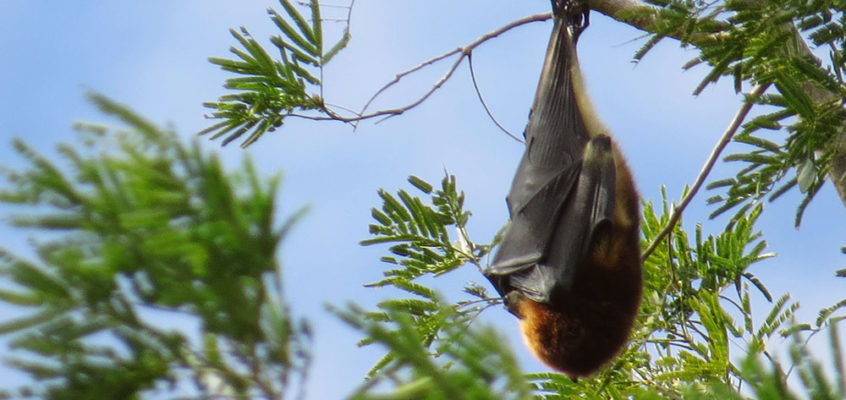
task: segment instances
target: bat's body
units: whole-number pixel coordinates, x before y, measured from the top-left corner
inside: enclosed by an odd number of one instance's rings
[[[484,272],[503,297],[507,308],[520,319],[521,330],[529,348],[544,363],[573,377],[589,375],[611,359],[626,342],[639,305],[642,284],[638,226],[638,197],[629,171],[619,151],[595,114],[587,97],[576,57],[576,40],[586,21],[581,13],[569,9],[564,0],[553,0],[555,22],[537,92],[525,133],[526,147],[507,199],[511,220],[492,265]]]

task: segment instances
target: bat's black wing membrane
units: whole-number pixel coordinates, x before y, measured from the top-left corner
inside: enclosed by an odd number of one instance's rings
[[[610,228],[613,218],[614,209],[615,169],[609,136],[599,136],[588,143],[578,180],[570,196],[560,208],[551,237],[545,242],[547,246],[542,256],[535,265],[510,276],[510,285],[531,299],[540,302],[549,302],[555,294],[571,290],[577,270],[584,265],[587,251],[600,231]]]
[[[569,290],[575,271],[582,259],[596,229],[613,218],[614,162],[610,147],[610,138],[603,135],[590,139],[575,97],[571,71],[575,58],[575,40],[563,20],[556,19],[541,77],[526,132],[526,149],[515,176],[508,198],[511,220],[492,265],[484,272],[502,296],[514,288],[535,301],[548,302],[552,293],[560,289]]]

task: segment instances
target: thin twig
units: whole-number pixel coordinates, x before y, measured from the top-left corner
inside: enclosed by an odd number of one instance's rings
[[[730,297],[720,294],[718,297],[729,302],[729,303],[733,305],[742,313],[744,313],[744,310],[742,306],[732,299]]]
[[[463,60],[471,54],[473,50],[482,44],[514,28],[531,23],[545,21],[551,18],[551,12],[533,15],[516,20],[484,35],[470,43],[428,60],[396,75],[394,79],[382,87],[371,97],[358,114],[352,117],[345,117],[337,114],[327,109],[323,109],[329,117],[320,118],[301,115],[291,115],[318,120],[326,119],[346,122],[355,122],[378,117],[385,117],[389,118],[403,113],[419,105],[427,99],[445,83],[455,72]],[[458,59],[454,62],[444,75],[423,95],[415,101],[405,106],[397,108],[377,111],[369,114],[364,114],[372,102],[388,89],[400,82],[406,76],[455,55],[459,55]]]
[[[436,91],[441,88],[446,81],[449,80],[454,73],[458,68],[466,55],[470,53],[466,50],[460,48],[457,50],[461,51],[461,55],[450,68],[433,86],[433,87],[417,100],[406,106],[395,110],[393,112],[386,114],[384,118],[378,122],[381,122],[388,118],[399,115],[417,106],[422,103],[432,95]]]
[[[695,351],[691,346],[687,345],[685,341],[680,340],[664,339],[646,339],[645,343],[656,345],[662,345],[673,346],[691,351]]]
[[[367,392],[382,381],[379,377],[384,376],[390,377],[393,374],[400,370],[402,365],[397,363],[390,363],[380,370],[379,376],[375,376],[364,379],[366,380],[358,387],[350,398],[354,398],[358,397]]]
[[[326,106],[335,108],[340,109],[354,114],[357,112],[356,111],[350,108],[343,106],[335,104],[329,103],[324,103]],[[290,115],[293,116],[293,114]]]
[[[690,190],[675,209],[663,230],[655,237],[646,250],[642,253],[641,260],[646,260],[654,251],[660,243],[672,230],[680,218],[682,213],[699,190],[703,184],[721,153],[730,141],[753,106],[754,99],[758,97],[768,88],[769,84],[755,86],[749,93],[743,105],[735,115],[711,152],[706,162],[703,166]]]
[[[480,102],[488,116],[495,125],[507,135],[522,144],[524,144],[523,140],[513,134],[502,125],[498,121],[494,116],[485,101],[478,85],[475,75],[472,59],[472,53],[468,57],[468,64],[473,85]]]
[[[285,117],[294,117],[320,121],[332,120],[347,123],[352,123],[356,128],[359,121],[382,117],[377,123],[394,116],[400,115],[424,102],[436,91],[442,87],[446,81],[450,79],[465,58],[470,56],[473,50],[482,44],[510,30],[523,25],[547,20],[551,18],[551,12],[528,16],[512,22],[482,36],[470,43],[425,61],[409,69],[397,74],[394,79],[383,86],[368,100],[359,112],[352,112],[353,116],[344,116],[325,106],[319,109],[324,115],[314,115],[294,113],[287,113]],[[405,77],[413,73],[455,55],[460,55],[442,77],[425,93],[415,101],[402,107],[376,111],[368,114],[364,113],[376,99],[387,90],[397,84]]]
[[[365,104],[360,112],[361,115],[367,110],[374,100],[378,97],[385,91],[397,83],[406,76],[449,57],[460,52],[462,48],[458,48],[428,60],[396,75],[394,79],[382,87],[376,92],[371,97]]]
[[[348,6],[326,5],[320,5],[326,7],[347,8],[347,12],[345,33],[349,34],[351,27],[351,21],[352,11],[356,0],[350,0],[350,4]],[[319,87],[320,93],[320,97],[325,100],[324,91],[324,58],[323,60],[324,53],[319,56],[321,60],[319,68],[319,75],[320,83]],[[301,4],[306,5],[303,1]]]
[[[353,6],[351,5],[350,5],[328,4],[319,4],[320,7],[325,8],[350,8]],[[298,1],[297,3],[302,6],[311,6],[310,2],[302,1]]]
[[[813,328],[809,333],[807,337],[803,340],[801,344],[796,343],[799,345],[799,351],[806,351],[810,341],[815,335],[822,331],[823,326],[821,325],[816,328]],[[785,379],[789,377],[797,365],[796,364],[795,359],[785,374]],[[798,332],[794,333],[798,335]]]

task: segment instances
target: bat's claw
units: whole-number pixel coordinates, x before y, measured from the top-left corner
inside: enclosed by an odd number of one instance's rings
[[[567,26],[572,29],[574,40],[577,40],[579,36],[589,25],[589,17],[590,9],[586,3],[586,0],[552,0],[553,14],[558,18],[564,18],[567,22]]]

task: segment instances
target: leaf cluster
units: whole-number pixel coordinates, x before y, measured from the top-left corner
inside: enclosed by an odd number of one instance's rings
[[[369,318],[363,310],[351,305],[347,310],[335,311],[339,316],[368,336],[371,342],[384,346],[394,355],[393,360],[375,375],[370,376],[365,384],[350,397],[354,399],[518,399],[529,398],[530,386],[517,366],[514,356],[501,336],[493,329],[469,329],[466,325],[466,317],[449,306],[435,311],[438,319],[435,323],[441,327],[441,332],[434,338],[425,337],[419,327],[419,321],[405,309],[386,307],[386,318],[379,320]],[[378,385],[389,381],[395,388],[388,394],[378,393]]]
[[[285,118],[295,111],[325,110],[322,96],[318,94],[322,89],[322,68],[346,45],[350,38],[348,25],[337,43],[325,52],[320,6],[317,0],[308,1],[309,16],[303,15],[291,0],[279,0],[285,12],[280,13],[272,8],[268,9],[268,15],[281,34],[270,39],[279,57],[275,59],[242,27],[238,30],[229,30],[239,45],[229,49],[238,59],[210,58],[210,62],[237,76],[225,80],[224,88],[236,92],[222,96],[216,101],[203,104],[214,111],[207,117],[220,120],[199,133],[211,135],[212,140],[224,136],[223,145],[246,135],[242,148],[252,144],[267,132],[272,132],[283,124]]]
[[[746,392],[753,394],[754,398],[795,400],[809,398],[824,400],[842,399],[846,392],[846,370],[843,363],[844,349],[840,342],[837,323],[841,319],[834,319],[829,327],[830,352],[835,376],[834,383],[824,372],[824,365],[808,351],[807,340],[802,338],[797,331],[790,335],[789,352],[790,368],[786,370],[783,364],[775,360],[762,361],[756,354],[751,354],[740,363],[738,375],[747,386]],[[689,391],[686,398],[695,399],[709,399],[716,398],[738,400],[748,398],[722,383],[712,382],[705,390]],[[787,376],[795,370],[799,378],[797,386],[802,389],[803,395],[796,394],[795,388],[791,388],[787,381]]]
[[[204,153],[197,144],[182,145],[173,132],[163,131],[123,107],[97,94],[91,100],[105,112],[117,117],[130,128],[114,132],[100,125],[80,124],[78,129],[88,145],[82,148],[61,144],[57,149],[68,165],[60,167],[19,140],[13,144],[30,165],[26,170],[5,170],[7,185],[0,194],[0,201],[21,206],[26,212],[9,217],[14,226],[56,232],[55,237],[33,244],[36,255],[34,262],[4,250],[0,262],[0,300],[21,310],[23,316],[0,321],[0,334],[7,335],[14,350],[6,361],[32,375],[36,384],[20,388],[20,393],[50,398],[138,398],[143,393],[193,380],[198,391],[206,394],[280,397],[291,375],[304,370],[309,358],[306,346],[309,327],[292,319],[283,302],[275,252],[295,218],[278,227],[273,219],[278,179],[261,180],[249,160],[238,174],[226,174],[216,156]],[[185,330],[163,328],[159,322],[174,314],[198,321],[201,344]]]
[[[764,86],[774,85],[776,92],[745,100],[764,106],[768,111],[746,124],[735,140],[749,146],[750,150],[726,156],[726,161],[743,162],[743,166],[735,176],[713,182],[708,188],[725,190],[725,194],[715,195],[708,201],[719,205],[711,216],[716,216],[739,205],[738,213],[746,212],[759,199],[766,198],[771,201],[797,186],[805,195],[797,209],[795,224],[799,226],[804,210],[824,183],[839,152],[834,139],[843,132],[844,115],[843,102],[846,97],[846,86],[843,79],[846,36],[844,10],[846,4],[841,1],[759,0],[736,0],[716,2],[666,1],[651,1],[659,8],[657,21],[650,28],[655,34],[635,56],[639,59],[661,39],[670,36],[679,38],[684,45],[694,44],[700,51],[700,55],[685,65],[686,70],[704,62],[712,67],[693,93],[698,94],[708,85],[725,76],[733,77],[735,90],[739,92],[744,81]],[[805,42],[805,38],[818,47],[829,47],[830,64],[826,66],[812,55]],[[844,177],[831,177],[839,182]]]
[[[466,226],[470,213],[463,210],[464,192],[457,192],[455,176],[446,176],[441,183],[441,189],[435,191],[432,185],[413,175],[408,180],[418,191],[431,197],[431,204],[426,204],[418,197],[412,195],[404,190],[398,190],[396,197],[384,190],[377,192],[382,200],[382,209],[373,208],[371,214],[376,223],[370,224],[369,231],[375,237],[361,241],[361,245],[371,245],[384,243],[391,244],[389,250],[393,256],[381,257],[383,262],[400,266],[402,268],[385,271],[386,279],[371,285],[382,286],[395,283],[403,280],[408,281],[428,272],[437,275],[449,272],[468,261],[479,259],[487,250],[483,248],[473,248],[466,235]],[[452,227],[459,235],[460,242],[452,244],[449,232]]]
[[[424,346],[428,347],[438,339],[446,324],[445,311],[456,316],[448,320],[462,318],[469,321],[486,307],[497,303],[498,299],[488,299],[484,289],[474,284],[468,284],[464,292],[472,297],[447,306],[434,290],[415,280],[423,276],[441,276],[469,262],[480,268],[480,260],[488,252],[488,246],[479,246],[470,240],[466,228],[470,213],[464,210],[464,193],[457,190],[455,176],[446,175],[441,182],[440,189],[413,175],[408,179],[417,192],[429,197],[430,201],[426,202],[404,190],[399,190],[395,196],[384,190],[378,191],[382,202],[381,208],[373,208],[371,212],[374,222],[370,227],[371,238],[361,241],[361,245],[389,244],[390,255],[382,257],[382,261],[393,267],[384,272],[385,278],[377,282],[365,285],[371,287],[393,286],[413,296],[388,300],[378,304],[378,310],[366,313],[366,319],[375,322],[404,323],[393,319],[401,311],[416,326]],[[395,359],[395,353],[389,352],[373,367],[368,376],[372,378]],[[375,338],[367,337],[360,344],[364,345],[372,343]],[[451,239],[450,230],[455,230],[456,240]]]

